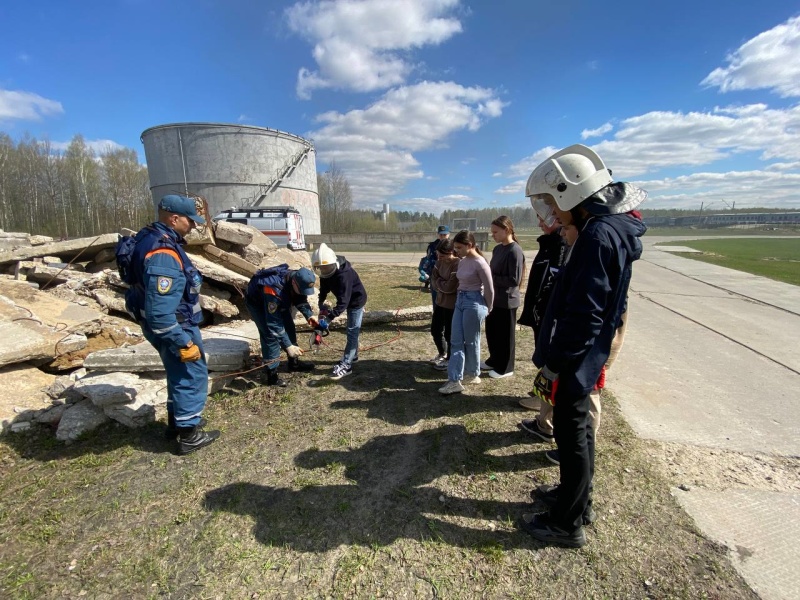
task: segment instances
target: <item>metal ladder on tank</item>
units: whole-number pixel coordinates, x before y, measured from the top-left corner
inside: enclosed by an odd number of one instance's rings
[[[270,193],[274,191],[282,182],[285,179],[293,174],[296,169],[303,161],[313,149],[313,145],[307,144],[299,151],[291,157],[288,160],[283,166],[276,171],[276,175],[270,182],[259,184],[259,188],[256,196],[251,206],[258,207]]]

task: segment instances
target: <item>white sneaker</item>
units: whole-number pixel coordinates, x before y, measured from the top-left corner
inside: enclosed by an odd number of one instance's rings
[[[513,372],[514,371],[501,374],[496,372],[495,370],[491,370],[490,372],[489,370],[489,375],[491,378],[498,379],[513,376]]]
[[[481,380],[480,376],[474,376],[476,377],[466,379],[465,378],[464,383],[469,385],[480,384]]]
[[[428,362],[433,365],[435,365],[444,358],[444,355],[439,354],[429,360]]]
[[[460,393],[464,391],[464,387],[460,381],[449,381],[438,390],[441,394],[447,395],[449,394]]]
[[[481,371],[489,371],[493,369],[493,368],[484,361],[481,361],[480,366],[481,367],[479,367]]]
[[[436,370],[438,370],[442,371],[447,370],[449,361],[444,357],[440,357],[442,358],[433,365]]]

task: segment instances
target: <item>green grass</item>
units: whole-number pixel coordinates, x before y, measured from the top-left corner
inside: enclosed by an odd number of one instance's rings
[[[717,239],[715,240],[692,240],[666,243],[662,245],[686,246],[702,251],[702,254],[689,254],[681,255],[688,258],[745,272],[800,286],[800,239]]]

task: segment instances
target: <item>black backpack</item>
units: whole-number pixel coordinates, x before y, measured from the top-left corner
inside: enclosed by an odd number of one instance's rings
[[[123,282],[133,286],[135,282],[133,277],[132,258],[136,243],[136,238],[132,236],[123,236],[117,244],[115,251],[115,256],[119,274]]]

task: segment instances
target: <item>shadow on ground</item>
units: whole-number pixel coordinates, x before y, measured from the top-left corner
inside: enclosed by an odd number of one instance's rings
[[[470,520],[497,520],[499,528],[512,523],[525,511],[545,509],[529,503],[476,498],[490,496],[500,474],[548,467],[542,447],[508,455],[496,455],[491,452],[526,441],[514,432],[469,432],[461,425],[445,425],[415,433],[379,436],[354,449],[329,451],[306,450],[295,456],[295,465],[309,472],[304,476],[308,484],[301,489],[273,487],[242,481],[211,490],[205,496],[204,507],[210,511],[221,511],[255,518],[253,534],[262,545],[285,546],[302,551],[326,551],[341,545],[389,544],[402,537],[421,541],[434,540],[456,546],[470,546],[498,542],[498,531],[469,527]],[[508,530],[501,536],[504,547],[540,547],[537,542],[516,530]],[[435,483],[441,476],[457,475],[465,481],[464,488],[449,493],[441,491]],[[342,483],[317,485],[332,474]]]

